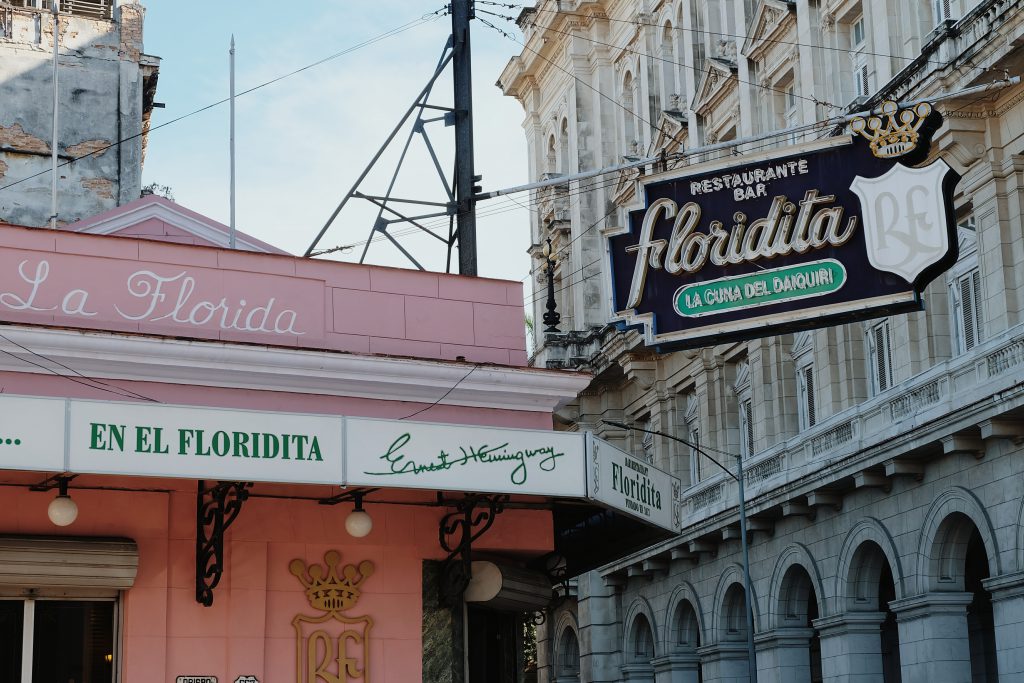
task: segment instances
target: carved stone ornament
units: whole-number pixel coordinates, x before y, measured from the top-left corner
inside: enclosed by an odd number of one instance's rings
[[[834,15],[830,12],[825,12],[821,18],[821,30],[825,33],[832,33],[835,29],[836,20]]]

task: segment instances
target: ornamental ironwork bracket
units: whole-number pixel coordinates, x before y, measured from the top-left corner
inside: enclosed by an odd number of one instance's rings
[[[439,502],[454,505],[455,510],[446,514],[442,519],[439,526],[439,539],[441,547],[448,554],[442,565],[441,578],[442,593],[453,605],[460,602],[471,578],[472,544],[490,528],[509,500],[509,495],[488,495],[471,494],[453,501],[445,501],[439,496]]]
[[[209,608],[213,603],[213,590],[219,583],[224,571],[224,533],[237,517],[243,504],[249,497],[249,489],[254,485],[250,482],[221,482],[207,489],[205,480],[198,481],[196,529],[196,601]]]

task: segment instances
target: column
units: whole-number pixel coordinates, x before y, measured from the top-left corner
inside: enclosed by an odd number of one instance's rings
[[[811,628],[789,627],[791,628],[780,628],[756,635],[758,670],[759,676],[770,681],[784,681],[788,683],[810,683],[810,668],[809,643],[815,631]]]
[[[1015,573],[994,577],[983,581],[984,588],[990,592],[993,608],[998,672],[1001,680],[1024,680],[1024,570]]]
[[[703,683],[749,683],[748,668],[748,654],[745,642],[727,642],[729,641],[698,648],[698,653],[703,664]]]
[[[824,680],[829,683],[883,683],[881,655],[880,627],[885,615],[879,612],[849,612],[815,620],[812,625],[821,633],[822,671]]]
[[[934,683],[938,681],[971,681],[970,656],[966,610],[973,598],[973,594],[961,592],[934,592],[891,602],[890,606],[897,616],[900,645],[900,660],[903,683]]]
[[[699,683],[699,677],[700,657],[695,653],[686,653],[672,654],[652,659],[655,675],[655,683]]]
[[[626,682],[649,683],[655,683],[654,667],[650,664],[636,663],[634,664],[622,665],[621,669],[623,678],[621,679]]]

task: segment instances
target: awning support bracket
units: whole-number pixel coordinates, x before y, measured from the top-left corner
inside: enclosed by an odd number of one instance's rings
[[[460,499],[449,501],[445,501],[439,494],[439,502],[454,505],[455,510],[446,514],[442,519],[439,526],[439,539],[441,547],[448,555],[443,564],[441,574],[441,587],[443,595],[453,604],[460,602],[471,578],[472,543],[491,528],[497,515],[501,513],[510,499],[510,495],[493,495],[469,494]]]
[[[196,537],[196,601],[207,607],[213,606],[213,590],[219,583],[224,571],[224,534],[240,513],[243,503],[249,498],[249,489],[254,485],[250,482],[220,482],[208,489],[204,480],[199,480],[197,498]]]

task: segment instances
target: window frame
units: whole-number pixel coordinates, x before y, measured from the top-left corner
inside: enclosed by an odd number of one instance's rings
[[[957,356],[965,354],[983,343],[985,339],[984,282],[982,277],[977,246],[977,232],[974,218],[971,213],[957,221],[960,256],[958,261],[949,271],[946,276],[950,308],[950,331],[952,338],[952,352]],[[963,307],[963,291],[965,283],[970,291],[973,329],[973,338],[968,340]]]
[[[739,432],[738,436],[740,457],[745,460],[753,456],[756,452],[756,441],[751,388],[751,373],[748,359],[743,359],[737,363],[736,374],[733,389],[737,399],[738,422]]]
[[[871,323],[866,328],[869,349],[868,358],[869,371],[873,395],[877,395],[889,390],[895,385],[895,374],[893,369],[892,356],[893,347],[892,340],[891,323],[889,318],[885,318],[880,321]],[[881,349],[878,348],[880,337],[884,342]]]
[[[33,683],[33,668],[35,648],[35,605],[40,602],[100,602],[113,604],[112,617],[111,669],[112,673],[111,683],[120,683],[121,679],[123,624],[123,611],[120,591],[116,596],[85,594],[77,594],[73,591],[67,595],[38,595],[26,596],[23,589],[18,596],[6,590],[0,596],[0,600],[7,602],[19,602],[23,604],[21,671],[21,679],[11,683]]]

